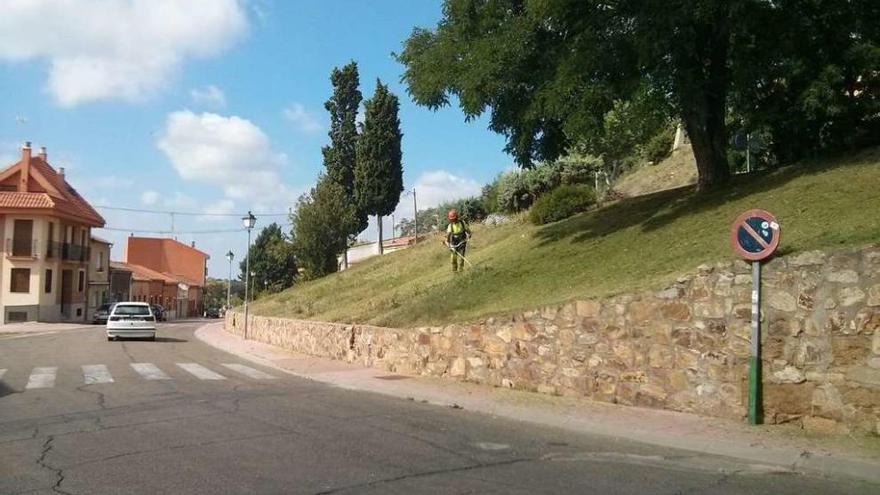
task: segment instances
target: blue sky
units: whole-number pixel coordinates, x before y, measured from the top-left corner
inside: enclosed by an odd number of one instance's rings
[[[299,194],[311,187],[322,167],[320,147],[327,143],[328,116],[322,105],[330,93],[329,72],[353,59],[359,63],[362,91],[369,98],[379,77],[401,97],[405,184],[418,190],[421,205],[429,206],[453,197],[470,195],[513,162],[503,151],[504,138],[489,131],[485,119],[467,123],[456,107],[435,112],[413,105],[400,82],[402,67],[392,56],[415,26],[434,26],[440,16],[441,1],[420,1],[108,0],[99,3],[87,0],[33,0],[0,5],[0,159],[4,165],[15,160],[23,140],[48,148],[50,164],[65,167],[71,184],[96,205],[202,213],[285,212]],[[237,217],[177,216],[173,219],[179,241],[195,243],[210,254],[209,273],[225,278],[228,267],[223,255],[231,249],[240,260],[246,243],[243,232],[192,234],[194,230],[235,230],[241,225]],[[101,210],[110,228],[171,230],[171,215]],[[121,259],[126,231],[98,230],[96,234],[114,241],[114,258]],[[410,215],[409,198],[404,198],[397,217]],[[271,221],[288,222],[285,217],[259,218],[258,227]],[[374,225],[363,236],[374,237]]]

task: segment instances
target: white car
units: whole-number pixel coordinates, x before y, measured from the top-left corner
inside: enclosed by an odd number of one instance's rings
[[[109,316],[106,326],[107,339],[112,340],[119,338],[148,338],[155,341],[156,333],[156,319],[148,303],[139,302],[122,302],[115,304]]]

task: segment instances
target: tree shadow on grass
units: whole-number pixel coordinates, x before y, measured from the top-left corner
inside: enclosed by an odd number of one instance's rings
[[[600,209],[541,228],[536,234],[542,246],[571,237],[573,241],[582,242],[596,239],[635,226],[640,226],[644,232],[660,229],[677,220],[716,209],[727,203],[755,194],[770,191],[780,187],[791,181],[806,175],[842,167],[852,166],[868,159],[880,159],[880,148],[870,148],[846,160],[815,160],[780,169],[756,172],[751,174],[736,176],[722,188],[705,191],[697,191],[695,186],[687,186],[625,199]]]

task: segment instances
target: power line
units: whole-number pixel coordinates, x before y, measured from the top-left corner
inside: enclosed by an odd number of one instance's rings
[[[155,214],[173,215],[186,216],[203,216],[226,217],[242,217],[247,214],[233,213],[217,213],[195,212],[186,212],[167,210],[161,210],[145,209],[126,207],[119,207],[103,205],[95,205],[95,208],[110,210]],[[266,213],[258,212],[253,214],[256,216],[262,217],[289,216],[290,212],[282,213]]]
[[[165,234],[177,235],[178,234],[207,234],[230,233],[244,232],[245,228],[227,229],[203,230],[180,231],[182,230],[160,230],[138,229],[117,228],[109,227],[102,227],[101,229],[110,231],[136,233]],[[294,225],[291,223],[287,223],[283,224],[280,224],[279,227],[288,227]]]

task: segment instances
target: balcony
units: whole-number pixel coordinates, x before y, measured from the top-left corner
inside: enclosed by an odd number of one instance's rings
[[[90,248],[79,244],[56,242],[47,242],[46,259],[61,259],[62,261],[81,262],[87,262],[90,258]]]
[[[37,241],[29,238],[6,238],[5,251],[7,257],[29,259],[34,259],[38,258],[38,254]]]

